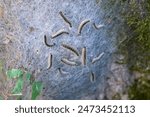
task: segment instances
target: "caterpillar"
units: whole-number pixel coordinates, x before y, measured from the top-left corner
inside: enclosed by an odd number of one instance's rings
[[[49,53],[48,58],[48,64],[47,69],[50,69],[52,66],[52,59],[53,57],[51,53]]]
[[[101,58],[104,54],[104,53],[103,51],[100,55],[94,58],[93,57],[92,64],[93,64]]]
[[[86,65],[86,47],[82,48],[82,64],[85,65]]]
[[[49,47],[53,47],[55,44],[56,43],[50,44],[47,43],[47,38],[45,34],[44,36],[44,41],[45,45]]]
[[[90,81],[93,83],[96,79],[95,80],[95,75],[92,71],[90,74]]]
[[[78,35],[80,35],[83,28],[86,24],[90,22],[90,20],[85,20],[81,22],[78,28]]]
[[[79,54],[77,50],[70,46],[65,44],[62,44],[62,48],[63,47],[70,50],[75,54],[78,56],[79,56]]]
[[[69,32],[68,32],[63,29],[60,30],[53,34],[51,36],[52,39],[57,37],[63,34],[69,34]]]
[[[77,63],[69,60],[65,58],[62,58],[61,61],[66,64],[68,65],[75,66],[77,65]]]
[[[98,30],[99,29],[103,27],[105,25],[99,24],[101,25],[95,25],[97,24],[93,23],[94,28]]]
[[[69,73],[65,71],[60,68],[58,68],[58,69],[61,75],[62,74],[67,74]]]
[[[62,12],[61,10],[59,13],[60,15],[66,23],[68,23],[71,28],[72,26],[72,25],[70,21],[66,18]]]

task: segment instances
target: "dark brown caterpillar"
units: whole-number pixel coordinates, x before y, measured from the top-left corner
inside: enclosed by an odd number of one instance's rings
[[[51,53],[49,53],[48,58],[48,64],[47,69],[50,69],[52,66],[52,59],[53,57]]]
[[[52,39],[57,37],[58,36],[62,35],[63,34],[69,34],[69,32],[65,31],[66,30],[62,29],[53,34],[51,36]]]
[[[104,53],[103,51],[100,55],[94,58],[93,57],[92,64],[93,64],[99,60],[104,54]]]
[[[62,12],[61,10],[59,13],[60,15],[66,23],[68,23],[71,28],[72,26],[72,25],[70,21],[66,18]]]
[[[105,25],[99,24],[101,25],[95,25],[97,24],[93,23],[94,28],[98,30],[99,29],[103,27]]]
[[[47,38],[45,34],[44,36],[44,41],[45,45],[49,47],[53,47],[55,44],[56,43],[50,44],[47,43]]]
[[[95,75],[92,71],[90,75],[90,80],[92,83],[95,82],[96,78],[95,79]]]
[[[82,48],[82,64],[85,65],[86,65],[86,47]]]
[[[66,64],[69,65],[73,66],[77,66],[77,63],[73,61],[71,61],[65,58],[62,58],[61,61]]]
[[[78,28],[78,35],[80,35],[83,28],[86,24],[90,22],[90,20],[85,20],[81,22]]]
[[[70,46],[65,44],[62,44],[62,48],[63,47],[70,50],[75,54],[78,56],[79,56],[79,54],[77,50]]]

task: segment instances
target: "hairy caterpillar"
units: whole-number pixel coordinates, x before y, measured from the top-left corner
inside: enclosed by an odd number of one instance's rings
[[[78,56],[79,56],[79,54],[77,50],[70,46],[65,44],[62,44],[63,47],[70,50],[75,54]]]
[[[48,64],[47,69],[50,69],[52,66],[52,59],[53,57],[51,53],[49,53],[48,58]]]
[[[69,32],[65,31],[66,30],[62,29],[53,34],[51,36],[52,39],[57,37],[58,36],[62,35],[63,34],[69,34]]]
[[[85,25],[89,22],[91,21],[89,20],[85,20],[81,22],[78,28],[78,35],[80,35],[82,30],[84,26]]]
[[[50,44],[47,43],[47,38],[45,34],[44,36],[44,41],[45,45],[49,47],[53,47],[55,44],[56,43]]]
[[[82,64],[85,65],[86,65],[86,47],[82,48]]]
[[[59,13],[60,15],[66,23],[68,23],[71,28],[72,26],[72,25],[70,21],[66,18],[62,12],[61,10]]]
[[[104,54],[104,53],[103,51],[100,55],[94,58],[93,57],[92,64],[93,64],[101,58]]]
[[[61,61],[66,64],[68,65],[75,66],[77,65],[77,63],[69,60],[65,58],[62,58]]]
[[[95,81],[95,74],[92,72],[91,71],[90,77],[90,81],[93,82]]]
[[[95,25],[97,24],[93,23],[94,28],[98,30],[99,29],[103,27],[105,25],[99,24],[101,25]]]
[[[61,74],[65,74],[65,75],[69,73],[67,72],[66,72],[60,68],[58,68],[58,69],[60,73]]]

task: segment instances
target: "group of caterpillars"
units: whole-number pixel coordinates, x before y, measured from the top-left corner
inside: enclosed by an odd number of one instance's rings
[[[71,46],[66,44],[61,44],[62,47],[69,50],[77,56],[80,56],[78,50],[77,50]],[[86,61],[87,57],[86,53],[87,53],[86,47],[82,48],[81,58],[82,60],[82,64],[85,65],[86,65]],[[61,61],[66,64],[72,66],[77,66],[78,64],[76,62],[68,60],[67,58],[62,58]],[[96,57],[92,59],[91,63],[93,64],[99,60],[101,59],[101,58],[104,54],[104,52],[103,52]],[[48,60],[48,67],[46,68],[50,69],[52,66],[52,59],[53,57],[51,53],[49,53]]]
[[[64,57],[62,59],[61,57],[61,62],[67,65],[72,66],[78,66],[79,64],[74,61],[72,61]],[[87,57],[86,52],[87,54],[86,50],[86,47],[82,48],[81,58],[82,60],[82,65],[86,65],[86,61]],[[79,52],[77,50],[70,46],[65,44],[62,44],[62,48],[63,47],[71,51],[77,56],[79,56]],[[53,59],[53,55],[50,53],[49,52],[48,59],[48,64],[47,69],[50,69],[52,67]],[[97,62],[97,61],[101,59],[101,58],[104,54],[104,52],[103,52],[91,60],[92,65],[93,64]],[[95,75],[92,71],[90,74],[90,78],[91,82],[94,82],[95,80]],[[65,71],[60,68],[58,68],[58,69],[61,74],[65,74],[65,75],[69,73]]]
[[[63,34],[69,34],[69,32],[64,29],[61,29],[59,30],[53,34],[51,36],[52,40],[53,39]],[[77,30],[78,34],[79,35],[80,35],[83,28],[86,24],[90,22],[90,20],[88,19],[84,20],[83,20],[78,27],[78,32]],[[68,18],[64,15],[62,11],[59,12],[59,13],[63,20],[68,24],[70,28],[72,28],[72,24]],[[94,23],[93,22],[93,27],[98,30],[99,29],[103,27],[105,25],[99,24],[101,25],[98,25]],[[47,44],[47,41],[45,39],[45,44],[48,45],[50,44]]]
[[[90,20],[88,19],[84,20],[83,20],[78,27],[78,35],[80,35],[83,28],[86,24],[90,22]],[[72,24],[68,18],[66,18],[66,17],[62,12],[61,10],[59,13],[60,15],[67,24],[68,24],[70,28],[72,28]],[[104,25],[99,24],[101,25],[95,25],[97,24],[93,23],[94,28],[98,30],[99,29],[103,27]],[[62,30],[58,33],[60,34],[64,34],[62,33],[70,34],[66,32],[67,31]],[[56,34],[58,34],[57,32]]]
[[[66,44],[61,44],[62,47],[69,50],[77,56],[79,56],[79,54],[78,50],[71,46]],[[61,29],[55,33],[51,35],[51,39],[53,39],[63,34],[69,34],[69,32],[64,29]],[[87,57],[86,58],[87,54],[86,56],[87,51],[85,46],[84,48],[82,48],[81,58],[82,62],[82,65],[86,65],[86,61]],[[62,57],[61,62],[67,65],[74,66],[80,65],[75,62],[67,59],[68,58],[63,58]],[[80,35],[83,28],[86,24],[90,22],[90,20],[89,20],[85,19],[87,20],[82,21],[78,27],[78,35]],[[68,24],[70,28],[72,28],[72,24],[66,17],[61,10],[59,13],[63,20]],[[48,64],[47,69],[50,69],[52,67],[53,55],[50,53],[49,52],[48,59]],[[44,42],[47,47],[52,47],[56,45],[55,43],[49,44],[47,42],[47,37],[48,36],[44,35]],[[93,58],[91,62],[93,63],[91,64],[93,64],[101,58],[104,54],[104,52],[102,52],[102,53],[97,56],[98,57]],[[90,74],[90,78],[91,82],[95,81],[95,75],[92,71]],[[103,25],[96,25],[94,22],[93,24],[94,28],[98,30],[99,29],[103,27]],[[69,72],[66,72],[60,68],[58,68],[59,72],[62,74],[66,74]]]

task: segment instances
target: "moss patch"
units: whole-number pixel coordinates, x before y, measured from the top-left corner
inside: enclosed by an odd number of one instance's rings
[[[129,87],[129,94],[128,92],[129,96],[130,99],[139,100],[149,100],[150,98],[150,92],[149,94],[150,90],[150,79],[143,77],[139,77],[141,78],[136,79],[133,84]]]
[[[128,26],[126,33],[127,37],[125,41],[121,44],[119,46],[119,51],[125,54],[126,58],[127,64],[131,72],[133,71],[137,71],[143,74],[144,72],[145,76],[146,77],[141,77],[136,80],[135,81],[129,88],[129,93],[128,91],[129,97],[129,99],[150,99],[150,79],[148,79],[148,77],[150,74],[150,2],[149,0],[144,0],[143,2],[139,3],[133,1],[129,3],[127,9],[128,9],[124,17],[126,25]]]
[[[128,27],[127,36],[126,40],[119,46],[119,48],[122,52],[126,51],[127,61],[128,65],[130,70],[135,70],[141,72],[149,72],[150,74],[150,1],[148,0],[144,0],[146,1],[142,2],[139,4],[135,2],[131,2],[128,6],[128,10],[129,9],[124,18],[126,23]]]
[[[145,74],[144,77],[137,78],[129,88],[128,92],[129,96],[129,99],[150,99],[150,93],[149,95],[150,89],[150,81],[148,78],[150,75],[150,0],[145,0],[141,1],[131,0],[130,1],[126,0],[117,0],[119,1],[111,0],[105,1],[106,4],[104,10],[109,10],[111,14],[112,15],[108,14],[109,17],[116,20],[118,15],[118,17],[122,20],[118,20],[117,21],[116,25],[119,25],[117,37],[118,51],[117,53],[122,54],[126,57],[124,59],[121,63],[120,61],[119,64],[127,64],[128,67],[131,73],[134,71],[137,71],[142,74]]]

